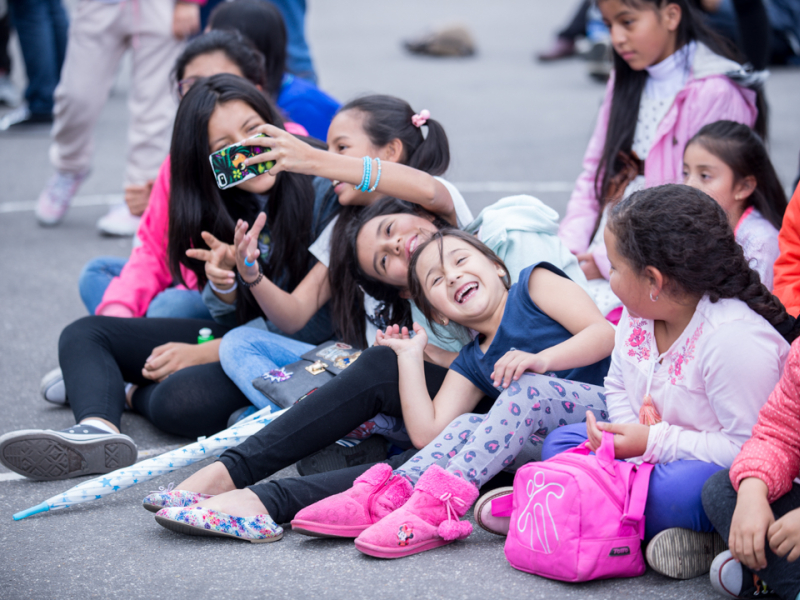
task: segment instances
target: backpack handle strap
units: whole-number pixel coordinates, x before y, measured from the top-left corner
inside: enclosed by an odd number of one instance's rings
[[[621,518],[621,522],[627,525],[638,526],[640,538],[644,540],[644,512],[648,495],[650,476],[655,465],[644,462],[637,467],[630,489],[627,495],[623,514]]]

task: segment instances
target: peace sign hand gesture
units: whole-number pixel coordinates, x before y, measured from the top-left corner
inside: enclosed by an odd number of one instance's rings
[[[234,253],[236,266],[240,275],[244,281],[249,283],[254,281],[260,275],[260,269],[257,263],[261,253],[258,244],[258,238],[266,222],[266,214],[261,211],[253,224],[252,228],[249,227],[248,223],[240,219],[236,225],[234,236]]]
[[[233,286],[235,275],[232,269],[236,266],[236,262],[232,246],[219,240],[210,233],[205,231],[200,234],[210,249],[188,249],[185,254],[191,258],[204,261],[206,276],[211,283],[218,288],[225,290]]]

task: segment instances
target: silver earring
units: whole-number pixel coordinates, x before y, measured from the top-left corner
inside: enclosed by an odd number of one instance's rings
[[[654,299],[652,292],[650,292],[650,300],[653,302],[657,302],[659,298],[658,294]]]
[[[502,269],[501,268],[498,272],[498,276],[500,277],[504,277],[506,274],[506,272]]]

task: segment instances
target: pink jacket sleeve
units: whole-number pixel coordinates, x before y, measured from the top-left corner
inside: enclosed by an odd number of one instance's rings
[[[583,170],[578,178],[566,209],[566,213],[560,224],[558,235],[572,253],[577,253],[585,252],[590,244],[592,235],[599,213],[599,205],[595,190],[595,177],[602,155],[608,126],[614,82],[613,72],[607,85],[604,99],[598,115],[595,128],[584,156],[582,166]]]
[[[770,504],[789,491],[792,487],[794,478],[800,476],[800,340],[793,343],[783,371],[783,375],[760,412],[750,440],[745,443],[730,469],[730,478],[733,486],[737,491],[742,480],[751,477],[758,477],[768,486],[768,499]]]
[[[170,178],[170,161],[168,157],[162,164],[152,190],[148,206],[142,218],[137,235],[142,243],[132,251],[130,258],[119,276],[112,280],[96,310],[96,315],[100,313],[105,306],[116,303],[130,308],[136,317],[144,316],[152,299],[172,284],[173,278],[169,268],[167,251]],[[181,270],[185,282],[190,289],[197,289],[197,282],[195,274],[183,268]]]

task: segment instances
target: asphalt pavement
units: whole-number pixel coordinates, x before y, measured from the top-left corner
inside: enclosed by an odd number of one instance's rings
[[[10,515],[38,503],[82,480],[43,483],[22,480],[0,468],[0,598],[172,598],[389,598],[717,598],[705,577],[685,582],[669,580],[650,571],[641,578],[572,585],[547,580],[513,570],[504,559],[501,539],[479,529],[468,540],[406,559],[387,561],[365,557],[346,541],[311,539],[288,530],[282,542],[262,545],[179,535],[160,527],[139,504],[148,491],[186,477],[191,469],[70,509],[38,515],[15,523]],[[417,111],[426,107],[447,129],[453,158],[447,177],[458,185],[474,212],[504,196],[525,192],[536,195],[563,214],[603,93],[603,86],[590,80],[580,59],[542,66],[532,60],[532,53],[547,44],[569,16],[573,3],[541,0],[454,0],[387,2],[313,0],[309,5],[308,34],[322,88],[343,101],[363,93],[391,93],[408,100]],[[0,434],[22,428],[63,428],[73,423],[71,411],[45,403],[38,394],[39,378],[57,365],[57,342],[61,329],[86,313],[77,291],[77,278],[85,262],[99,255],[128,256],[130,239],[102,238],[94,224],[121,195],[129,75],[124,66],[97,126],[94,168],[61,227],[45,230],[36,225],[32,209],[38,194],[52,170],[47,157],[49,131],[45,128],[0,137]],[[772,117],[770,148],[778,173],[787,189],[797,174],[800,145],[800,70],[775,69],[766,86]],[[402,50],[401,41],[431,27],[463,22],[477,38],[478,54],[466,59],[413,58]],[[136,414],[123,415],[123,430],[147,451],[188,442],[162,433]],[[15,50],[17,83],[25,82],[19,55]],[[274,477],[297,474],[292,467]]]

